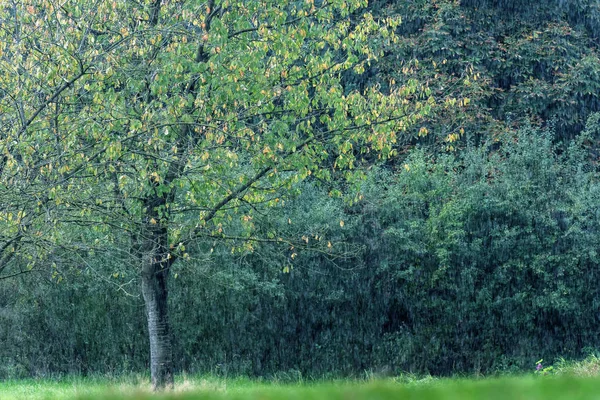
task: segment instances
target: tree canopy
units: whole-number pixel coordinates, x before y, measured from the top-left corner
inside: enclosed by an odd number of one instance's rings
[[[17,209],[2,210],[8,233],[4,241],[5,258],[16,252],[39,260],[43,246],[55,257],[72,258],[75,253],[114,246],[120,240],[122,261],[141,270],[151,339],[153,381],[157,387],[172,382],[166,283],[170,267],[179,257],[189,258],[186,248],[200,237],[228,238],[228,221],[241,218],[244,228],[237,238],[252,246],[253,213],[277,204],[295,184],[310,175],[327,180],[335,170],[352,170],[369,151],[381,157],[393,156],[396,137],[428,111],[428,98],[419,96],[415,85],[393,85],[384,93],[375,86],[363,91],[349,89],[344,81],[345,74],[360,74],[396,42],[397,18],[373,18],[362,1],[288,2],[253,1],[155,2],[75,1],[59,3],[40,1],[7,3],[2,7],[0,18],[2,22],[0,55],[7,71],[2,78],[2,177]],[[74,237],[70,226],[90,227],[90,233]],[[283,241],[275,232],[264,240]]]

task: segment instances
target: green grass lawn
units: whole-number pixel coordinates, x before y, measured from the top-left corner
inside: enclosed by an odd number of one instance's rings
[[[154,395],[150,392],[148,382],[143,380],[137,382],[133,380],[109,383],[105,381],[84,379],[56,381],[33,380],[0,382],[0,400],[21,399],[39,400],[44,399],[208,399],[268,400],[285,399],[339,399],[356,400],[365,399],[382,400],[393,399],[430,400],[509,399],[545,400],[554,399],[600,399],[600,378],[579,378],[566,376],[558,377],[524,376],[520,377],[469,380],[465,379],[432,379],[400,382],[392,379],[366,382],[352,381],[323,383],[283,384],[256,382],[245,380],[229,380],[193,378],[180,378],[174,393]]]

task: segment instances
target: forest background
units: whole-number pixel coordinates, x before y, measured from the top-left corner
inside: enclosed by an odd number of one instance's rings
[[[259,376],[314,377],[358,376],[368,371],[383,375],[407,372],[441,375],[523,370],[533,367],[538,359],[580,358],[600,347],[600,255],[600,186],[599,182],[600,110],[600,4],[594,0],[531,2],[522,0],[490,1],[380,1],[354,9],[351,16],[370,12],[376,21],[401,18],[393,44],[368,44],[383,47],[382,55],[338,77],[345,91],[390,91],[393,85],[411,88],[404,94],[410,105],[422,98],[426,111],[409,121],[381,158],[361,151],[360,141],[322,162],[331,164],[314,173],[308,168],[301,178],[270,181],[267,210],[240,203],[239,217],[221,220],[212,233],[178,248],[177,260],[170,265],[169,303],[174,369],[180,372]],[[0,299],[0,378],[145,372],[151,362],[140,274],[129,264],[128,242],[104,220],[101,229],[91,231],[83,215],[67,228],[59,223],[52,228],[47,240],[30,236],[41,219],[26,223],[35,213],[18,213],[22,204],[14,191],[16,176],[2,163]],[[2,114],[0,133],[9,138],[11,113]],[[335,167],[345,152],[354,153],[344,172]],[[61,203],[76,203],[79,192],[63,196]],[[378,41],[380,36],[371,33],[361,40]],[[48,198],[59,207],[60,193]],[[119,159],[117,148],[106,159]],[[286,186],[282,197],[273,186]],[[91,241],[96,247],[76,246]],[[5,140],[3,154],[11,153]]]

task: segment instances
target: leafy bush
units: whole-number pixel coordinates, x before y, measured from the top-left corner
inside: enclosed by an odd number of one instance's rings
[[[585,349],[600,347],[598,287],[600,232],[600,187],[590,145],[597,124],[593,118],[581,140],[567,148],[554,146],[551,133],[528,128],[478,147],[469,145],[461,154],[431,156],[423,150],[414,150],[397,169],[373,169],[352,204],[329,196],[329,189],[314,182],[305,184],[299,195],[266,215],[256,215],[257,237],[269,239],[272,231],[285,232],[295,245],[268,240],[254,243],[252,252],[239,243],[226,246],[207,241],[198,245],[199,257],[174,266],[173,274],[178,283],[171,288],[172,325],[177,334],[174,348],[177,370],[230,376],[239,374],[274,377],[281,381],[295,376],[305,379],[339,376],[382,376],[408,373],[441,375],[466,372],[491,373],[498,371],[529,370],[536,359],[582,358]],[[114,286],[75,270],[61,282],[24,280],[1,282],[0,301],[4,310],[0,317],[2,376],[139,371],[146,369],[143,309],[139,298],[118,295]],[[106,274],[114,267],[97,260],[92,266]],[[319,251],[302,250],[302,242]]]

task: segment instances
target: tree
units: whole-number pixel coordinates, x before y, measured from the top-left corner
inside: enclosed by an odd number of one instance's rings
[[[103,249],[140,274],[149,332],[152,382],[156,389],[173,385],[171,338],[167,302],[167,283],[172,263],[189,258],[189,249],[197,239],[233,240],[250,250],[256,240],[286,242],[275,231],[264,238],[253,237],[253,215],[279,203],[300,181],[310,176],[325,180],[341,169],[351,179],[366,154],[387,157],[395,155],[394,144],[398,135],[428,111],[431,101],[417,92],[417,83],[390,87],[383,94],[376,85],[355,92],[344,85],[346,77],[361,73],[394,43],[397,20],[389,17],[377,20],[364,11],[366,0],[297,1],[112,1],[96,0],[56,2],[50,0],[8,1],[0,7],[0,62],[7,73],[0,76],[1,160],[2,183],[8,190],[24,184],[30,194],[24,214],[38,217],[37,224],[45,229],[25,229],[43,239],[45,248],[5,245],[3,250],[32,256],[29,269],[48,259],[72,263],[75,257],[88,257]],[[228,235],[230,221],[240,221],[243,234]]]
[[[399,41],[385,58],[374,64],[362,77],[383,84],[394,79],[399,85],[413,79],[429,89],[436,101],[428,117],[404,136],[410,144],[430,144],[435,151],[454,151],[465,147],[469,136],[479,143],[492,136],[497,138],[508,130],[530,124],[542,127],[547,126],[551,120],[556,141],[568,142],[580,134],[589,115],[599,110],[598,91],[599,55],[595,43],[598,36],[596,3],[588,0],[576,2],[553,1],[539,2],[534,5],[520,0],[441,0],[437,1],[419,0],[405,2],[384,0],[377,0],[377,5],[370,5],[374,15],[402,15],[402,24],[398,30]],[[423,138],[422,132],[429,132]]]

